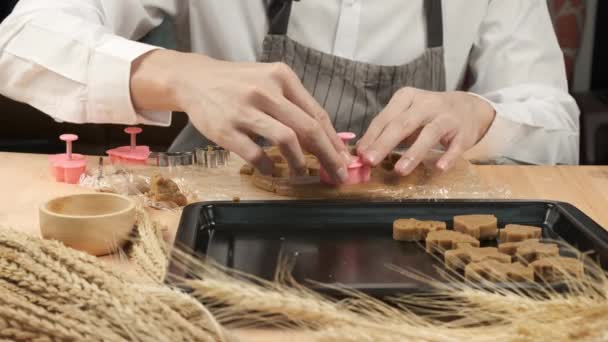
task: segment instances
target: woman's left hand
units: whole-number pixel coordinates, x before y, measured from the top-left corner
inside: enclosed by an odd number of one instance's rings
[[[357,151],[366,163],[376,166],[394,149],[402,142],[411,142],[411,146],[404,154],[395,166],[395,171],[402,175],[408,175],[422,161],[427,152],[440,143],[448,150],[438,161],[436,165],[441,170],[448,170],[461,155],[472,147],[483,137],[495,118],[495,111],[489,103],[478,97],[465,92],[454,91],[450,92],[434,92],[411,88],[403,88],[397,91],[385,109],[375,117],[365,134],[357,144]]]

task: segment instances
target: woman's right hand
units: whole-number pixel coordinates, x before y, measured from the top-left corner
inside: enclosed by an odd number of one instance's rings
[[[308,151],[317,157],[323,166],[336,181],[343,182],[348,178],[346,166],[348,155],[346,148],[337,135],[326,112],[305,89],[296,75],[289,67],[281,63],[247,63],[219,61],[205,56],[164,50],[156,50],[141,57],[134,63],[131,80],[131,88],[133,103],[138,110],[174,110],[186,112],[194,126],[209,139],[240,156],[264,174],[272,174],[273,162],[254,141],[254,137],[261,136],[278,147],[295,175],[303,175],[306,170],[306,160],[303,151]]]

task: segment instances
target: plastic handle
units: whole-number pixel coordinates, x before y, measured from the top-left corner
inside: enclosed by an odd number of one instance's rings
[[[124,132],[130,135],[130,147],[131,151],[134,151],[136,148],[136,135],[141,133],[143,131],[142,128],[138,127],[128,127],[126,128],[125,128]]]
[[[348,145],[349,141],[355,138],[356,138],[356,134],[351,132],[340,132],[339,134],[338,132],[338,137],[343,141],[345,145]]]
[[[64,134],[60,136],[60,140],[65,141],[66,143],[66,153],[68,160],[72,160],[72,142],[78,140],[78,136],[74,134]]]

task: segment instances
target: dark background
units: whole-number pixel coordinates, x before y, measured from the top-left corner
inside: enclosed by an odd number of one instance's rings
[[[123,126],[111,125],[77,125],[65,123],[58,123],[30,106],[13,101],[0,95],[0,151],[48,153],[57,153],[63,151],[63,145],[56,139],[61,133],[76,132],[81,136],[74,149],[80,153],[95,154],[104,154],[105,150],[128,142],[128,137],[122,132]],[[606,38],[608,31],[608,1],[599,0],[597,9],[595,41],[591,80],[591,92],[583,94],[574,94],[581,108],[581,164],[608,164],[608,46]],[[151,127],[144,127],[144,133],[139,136],[138,143],[150,145],[154,150],[165,150],[188,120],[183,113],[176,113],[171,128]],[[8,15],[18,0],[0,0],[0,22]]]
[[[4,4],[0,4],[0,21],[6,17],[10,12],[17,2],[19,0],[3,0]]]
[[[598,10],[596,20],[596,28],[594,52],[593,73],[591,87],[593,89],[601,89],[608,90],[608,45],[607,41],[608,29],[608,1],[602,0],[598,0]]]

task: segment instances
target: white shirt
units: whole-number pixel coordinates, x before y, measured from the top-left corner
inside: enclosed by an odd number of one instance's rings
[[[129,79],[132,61],[155,47],[135,42],[163,21],[164,12],[175,18],[179,49],[203,53],[215,58],[236,61],[255,61],[260,54],[262,42],[267,30],[267,21],[262,0],[51,0],[21,0],[13,12],[0,26],[0,93],[38,108],[58,120],[73,122],[169,125],[171,113],[136,113],[130,97]],[[482,96],[494,106],[498,115],[486,135],[466,156],[478,160],[509,160],[539,164],[578,163],[578,107],[568,93],[563,58],[553,30],[545,0],[443,0],[445,60],[448,90],[455,90],[462,84],[467,68],[472,71],[473,81],[468,91]],[[385,65],[406,64],[420,55],[427,46],[423,0],[302,0],[294,3],[288,35],[299,42],[321,51],[360,61]]]

